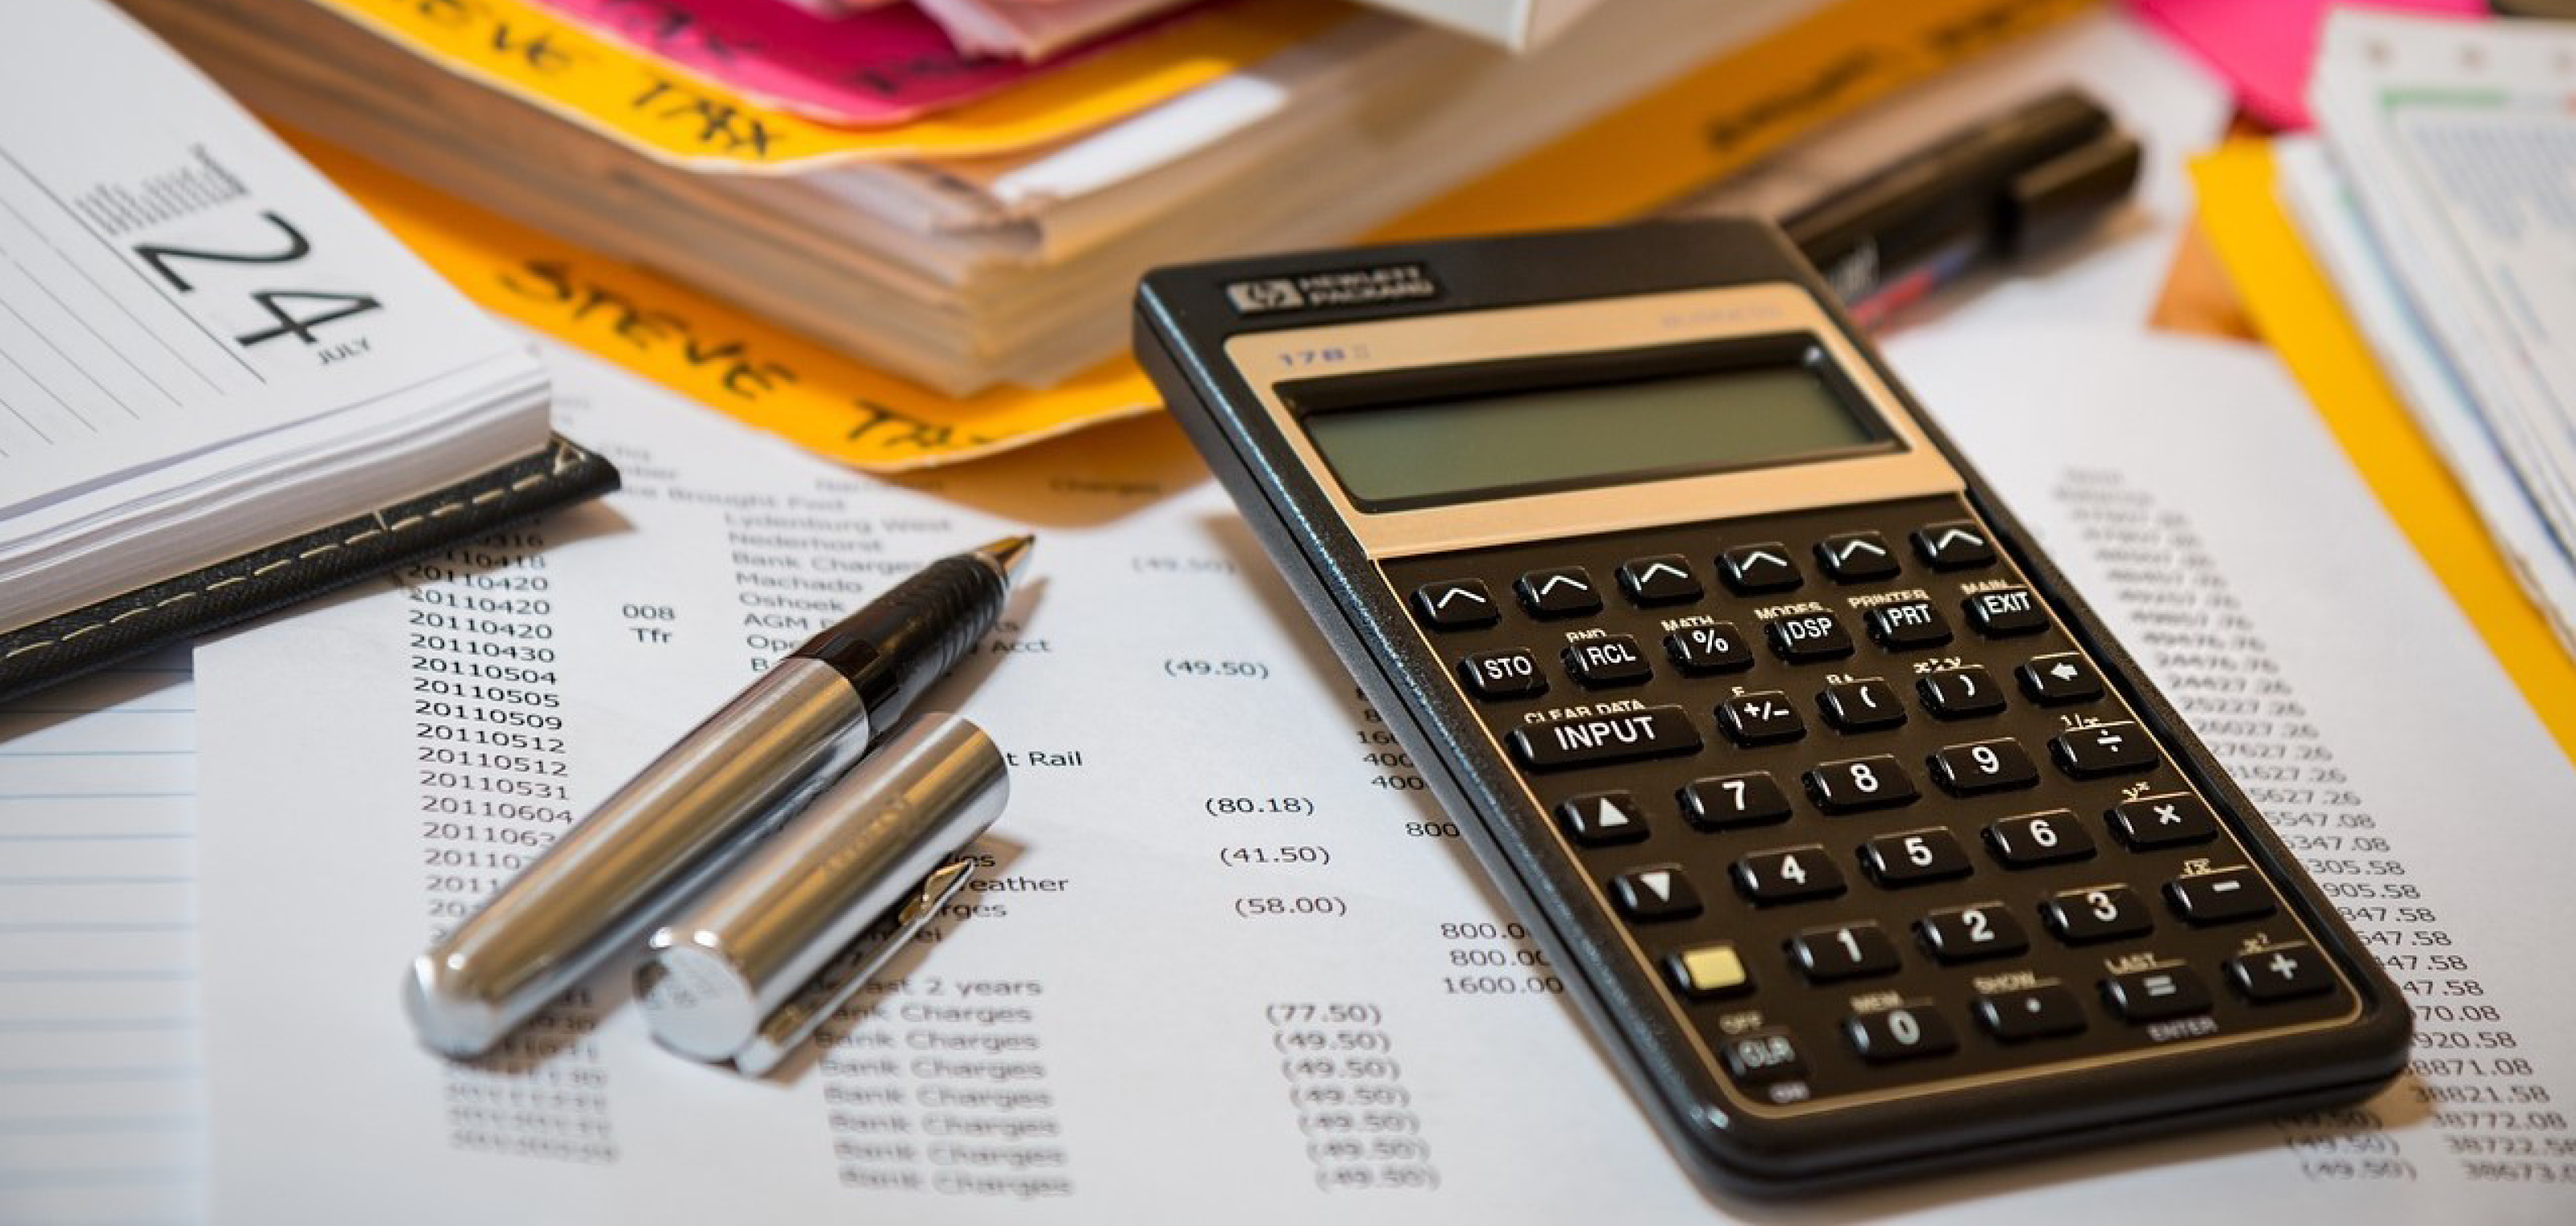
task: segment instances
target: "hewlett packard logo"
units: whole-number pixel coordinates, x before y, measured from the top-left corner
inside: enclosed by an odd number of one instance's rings
[[[1239,314],[1250,315],[1296,310],[1366,305],[1433,298],[1441,292],[1423,264],[1403,264],[1227,282],[1224,292]]]
[[[1303,308],[1307,302],[1294,281],[1283,277],[1234,282],[1226,285],[1226,293],[1240,314],[1252,314]]]

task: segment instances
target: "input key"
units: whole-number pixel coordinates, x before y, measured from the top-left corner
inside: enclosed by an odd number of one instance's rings
[[[1692,753],[1700,749],[1703,741],[1683,708],[1666,704],[1600,715],[1580,716],[1527,725],[1513,730],[1507,739],[1517,760],[1526,768],[1539,771],[1589,766]]]

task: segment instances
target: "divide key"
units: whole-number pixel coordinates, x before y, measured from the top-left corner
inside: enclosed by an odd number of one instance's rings
[[[1507,737],[1521,765],[1533,770],[1552,770],[1690,753],[1702,748],[1702,740],[1682,707],[1666,705],[1607,714],[1560,719],[1516,728]]]

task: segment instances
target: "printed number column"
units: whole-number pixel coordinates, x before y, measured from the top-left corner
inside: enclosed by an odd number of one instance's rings
[[[416,766],[421,891],[431,941],[443,936],[571,825],[578,813],[567,784],[571,754],[563,716],[557,622],[540,531],[524,530],[493,534],[405,569],[411,708]],[[578,1163],[611,1163],[617,1155],[607,1107],[607,1076],[593,1037],[601,1013],[583,989],[543,1012],[478,1061],[448,1065],[445,1103],[450,1144],[458,1149]]]

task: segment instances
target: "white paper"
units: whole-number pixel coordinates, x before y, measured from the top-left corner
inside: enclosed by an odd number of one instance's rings
[[[0,708],[0,1220],[20,1226],[195,1221],[202,1217],[205,1155],[203,1073],[199,1048],[195,886],[194,717],[186,652],[152,657]]]
[[[2310,249],[2332,279],[2340,297],[2394,385],[2476,507],[2482,521],[2566,649],[2576,653],[2576,563],[2559,544],[2416,307],[2395,280],[2378,240],[2361,216],[2341,176],[2314,137],[2275,140],[2276,189]]]
[[[1227,503],[1160,422],[894,486],[834,469],[582,358],[556,353],[570,427],[626,466],[627,491],[348,598],[202,648],[205,945],[217,1219],[224,1222],[1181,1221],[1676,1221],[1803,1213],[1710,1200],[1687,1183],[1495,904]],[[2576,1210],[2576,1136],[2543,1095],[2576,1096],[2553,856],[2572,773],[2273,365],[2227,345],[1998,330],[1900,350],[1903,367],[2240,772],[2333,772],[2262,786],[2338,896],[2435,914],[2361,924],[2446,1016],[2427,1055],[2452,1062],[2353,1113],[2180,1137],[1827,1201],[1821,1213],[2060,1223],[2126,1205],[2155,1220],[2564,1221]],[[1015,755],[1013,802],[988,844],[1000,884],[908,960],[872,1012],[787,1080],[752,1082],[656,1050],[612,977],[536,1033],[512,1070],[448,1066],[413,1043],[396,992],[402,965],[525,853],[514,831],[554,831],[811,629],[918,561],[1024,527],[1040,534],[1034,574],[1001,628],[942,691]],[[2224,624],[2212,646],[2174,630],[2175,602]],[[2251,718],[2229,706],[2246,676],[2265,678]],[[2105,544],[2148,550],[2113,570]]]
[[[2555,22],[2466,23],[2346,10],[2329,17],[2309,93],[2320,131],[2395,272],[2565,556],[2576,556],[2576,186],[2565,172],[2576,145],[2566,99],[2576,84],[2576,30]],[[2563,606],[2560,621],[2576,620]]]

